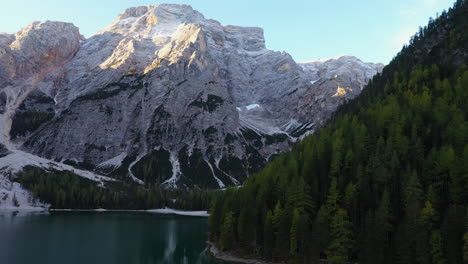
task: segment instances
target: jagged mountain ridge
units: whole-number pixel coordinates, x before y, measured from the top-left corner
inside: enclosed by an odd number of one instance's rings
[[[354,97],[355,93],[342,93],[332,97],[340,86],[359,92],[355,83],[361,85],[381,69],[381,65],[365,64],[354,58],[345,57],[343,64],[357,73],[356,78],[342,71],[331,76],[326,74],[331,66],[320,71],[325,74],[317,76],[307,71],[308,67],[296,63],[288,53],[266,50],[263,29],[222,25],[217,21],[205,19],[203,15],[186,5],[158,5],[129,8],[108,26],[85,40],[74,25],[58,22],[35,23],[14,35],[0,35],[0,56],[5,64],[0,73],[3,103],[3,143],[8,147],[20,146],[25,150],[40,156],[113,176],[131,176],[137,181],[160,183],[176,186],[222,187],[241,183],[251,173],[257,170],[274,155],[288,149],[297,138],[321,125],[344,100]],[[39,58],[25,68],[20,59],[28,56]],[[336,63],[340,58],[319,63],[325,65]],[[46,40],[54,38],[57,44],[48,45]],[[50,67],[43,67],[44,62],[51,63]]]

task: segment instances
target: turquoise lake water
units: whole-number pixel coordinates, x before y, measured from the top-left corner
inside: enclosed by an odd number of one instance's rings
[[[206,252],[207,218],[158,214],[142,212],[48,212],[0,211],[0,264],[123,264],[185,263],[206,264],[223,263],[214,259]]]

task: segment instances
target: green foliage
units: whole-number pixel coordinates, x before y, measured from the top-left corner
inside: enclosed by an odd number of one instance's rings
[[[226,215],[223,222],[221,230],[221,233],[219,241],[219,246],[221,250],[227,250],[232,248],[234,244],[234,228],[235,220],[232,212],[231,211],[226,214]]]
[[[239,216],[237,220],[237,231],[239,243],[242,248],[249,249],[251,244],[254,242],[256,233],[255,226],[255,221],[256,217],[254,212],[255,208],[251,207],[243,207],[240,211]]]
[[[93,208],[120,209],[149,209],[162,208],[166,206],[185,210],[205,210],[208,206],[212,193],[194,190],[190,191],[186,191],[168,190],[158,185],[140,185],[133,182],[118,181],[112,182],[106,182],[104,186],[99,186],[97,182],[79,176],[70,171],[46,171],[40,168],[28,166],[21,172],[15,180],[22,184],[25,188],[33,192],[34,197],[50,204],[54,208],[88,209]],[[174,197],[178,198],[174,202]]]
[[[147,188],[127,185],[123,186],[109,182],[106,188],[99,187],[94,181],[81,177],[69,171],[56,171],[48,172],[38,168],[32,167],[28,167],[18,175],[18,181],[25,187],[33,192],[34,196],[46,202],[51,204],[53,208],[76,208],[81,209],[98,208],[121,209],[138,209],[161,208],[163,199],[162,194],[158,188]]]
[[[350,252],[353,246],[351,224],[348,219],[347,212],[343,209],[338,209],[331,219],[330,228],[330,234],[331,240],[325,252],[329,260],[333,262],[344,262],[349,260]]]
[[[339,208],[339,199],[340,201],[339,193],[337,189],[336,179],[334,177],[331,182],[328,194],[327,199],[324,205],[324,213],[326,217],[330,217],[336,213]]]
[[[379,206],[376,211],[376,220],[377,228],[381,233],[379,234],[380,236],[384,241],[384,243],[389,243],[388,238],[393,228],[392,224],[392,220],[391,203],[389,193],[386,189],[382,196],[381,202],[380,202]]]
[[[443,255],[443,243],[441,235],[439,231],[433,231],[431,237],[431,253],[432,263],[435,264],[443,264],[447,263],[446,259]]]
[[[464,239],[463,254],[463,262],[466,263],[468,262],[468,231],[466,231],[464,235]]]
[[[298,236],[300,220],[300,213],[298,209],[294,209],[293,213],[292,222],[290,233],[290,253],[292,256],[296,256],[298,252]]]
[[[152,152],[141,159],[132,167],[132,171],[134,175],[142,180],[146,183],[156,184],[160,184],[172,176],[172,165],[170,162],[170,153],[162,148],[161,149],[152,151]]]
[[[205,159],[201,150],[197,148],[193,149],[193,151],[189,157],[186,146],[179,151],[179,155],[180,167],[182,173],[185,177],[181,181],[187,180],[186,185],[198,187],[206,189],[211,188],[218,188],[219,186],[217,181],[212,177],[213,173],[209,165]],[[221,180],[225,179],[221,173],[216,174],[219,176]],[[230,180],[225,180],[222,182],[230,182]]]
[[[210,213],[208,221],[208,225],[210,230],[211,230],[211,235],[210,239],[213,241],[217,241],[218,240],[218,236],[216,235],[220,234],[222,222],[222,218],[221,212],[222,208],[222,200],[221,200],[219,195],[215,195],[211,201],[211,203],[209,209]]]
[[[272,256],[272,251],[273,253],[275,243],[275,239],[273,225],[273,215],[271,211],[268,211],[266,215],[265,220],[263,236],[264,241],[263,248],[263,255],[267,260],[271,260]]]
[[[251,244],[241,246],[250,248],[250,252],[261,252],[266,259],[296,263],[311,263],[323,257],[335,262],[385,263],[462,263],[465,256],[463,235],[466,231],[468,195],[468,71],[468,14],[468,1],[458,0],[452,9],[433,20],[415,36],[380,74],[374,77],[358,97],[342,106],[327,125],[294,146],[291,152],[279,155],[263,169],[249,178],[242,188],[229,190],[219,197],[217,208],[220,219],[224,219],[229,211],[234,218],[244,218],[247,208],[254,208],[257,213],[252,225],[257,235]],[[234,238],[234,249],[238,249],[239,235],[236,228]],[[220,227],[210,226],[210,230],[219,238]]]

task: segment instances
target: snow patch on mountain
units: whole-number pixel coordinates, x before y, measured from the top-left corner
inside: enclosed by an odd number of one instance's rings
[[[225,188],[225,184],[217,177],[212,166],[210,162],[206,161],[205,161],[209,167],[213,176],[213,177],[218,184],[218,185],[220,189]]]
[[[128,174],[132,180],[141,185],[145,184],[143,183],[145,182],[135,176],[133,173],[132,169],[134,165],[138,163],[145,155],[144,154],[140,154],[128,167]]]
[[[259,108],[261,106],[258,104],[249,104],[251,105],[247,105],[246,108],[247,110],[251,110],[255,108]]]
[[[121,166],[124,159],[126,158],[127,154],[125,153],[121,153],[121,154],[100,164],[96,166],[98,167],[97,168],[103,169],[108,168],[117,168]]]
[[[47,170],[70,171],[80,176],[100,183],[101,187],[107,181],[116,181],[115,179],[93,173],[93,172],[77,169],[69,165],[47,159],[43,158],[37,156],[23,151],[10,149],[11,153],[5,156],[0,158],[0,173],[4,174],[13,175],[22,171],[24,167],[28,166],[32,166],[42,168]]]
[[[167,208],[158,209],[154,209],[146,210],[146,212],[164,214],[173,214],[187,216],[195,216],[208,217],[209,215],[207,211],[183,211],[169,208],[165,207]]]
[[[49,205],[44,203],[34,198],[32,192],[27,190],[22,187],[19,183],[11,181],[3,172],[0,172],[0,210],[10,209],[12,210],[16,210],[20,209],[25,210],[43,210],[51,205]]]
[[[172,153],[170,155],[170,162],[172,166],[172,173],[171,177],[163,182],[163,186],[164,185],[172,187],[177,188],[177,182],[182,173],[180,169],[180,163],[176,154]]]
[[[290,119],[283,127],[283,130],[287,132],[288,132],[300,126],[301,125],[297,120],[293,118],[294,119]]]
[[[289,54],[266,49],[263,28],[225,25],[207,18],[188,5],[161,4],[126,9],[106,27],[85,40],[72,24],[56,22],[33,23],[14,35],[0,35],[0,108],[5,108],[0,125],[4,145],[12,151],[10,159],[19,155],[18,148],[32,153],[23,163],[79,171],[71,167],[51,160],[86,162],[113,175],[111,170],[123,165],[126,155],[137,157],[126,169],[130,178],[143,185],[140,175],[134,175],[133,166],[156,149],[163,149],[171,154],[157,157],[158,161],[172,166],[172,175],[166,175],[165,185],[177,187],[180,179],[185,176],[181,171],[188,161],[178,156],[184,150],[190,158],[196,155],[207,161],[218,160],[215,171],[227,171],[232,182],[237,185],[265,163],[273,155],[289,149],[301,135],[324,124],[341,103],[358,94],[360,90],[379,69],[379,65],[364,63],[355,57],[345,56],[297,64]],[[40,92],[45,100],[53,100],[50,106],[55,117],[40,124],[40,129],[28,132],[10,146],[10,128],[19,106],[28,99],[33,92]],[[208,173],[210,188],[231,185],[225,177]],[[194,177],[184,183],[203,186],[207,182]],[[333,96],[339,87],[350,87],[343,96]],[[227,168],[232,160],[239,161],[240,166]],[[257,159],[259,166],[249,166],[249,159]],[[79,172],[86,177],[94,177],[98,174]],[[31,111],[37,111],[35,103],[31,103]],[[17,166],[8,160],[10,166]]]

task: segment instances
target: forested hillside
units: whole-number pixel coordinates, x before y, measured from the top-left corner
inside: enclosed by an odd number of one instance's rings
[[[159,184],[148,184],[140,185],[134,182],[130,179],[121,179],[111,182],[99,183],[80,176],[71,171],[64,171],[46,170],[28,165],[24,170],[13,179],[22,184],[26,189],[30,190],[35,198],[50,205],[54,209],[94,209],[98,208],[115,209],[152,209],[168,207],[186,210],[206,210],[210,200],[211,192],[198,189],[188,190],[168,189]]]
[[[242,188],[230,189],[214,198],[210,210],[210,223],[211,238],[221,250],[229,250],[241,255],[291,263],[311,263],[318,259],[326,259],[335,263],[349,262],[370,263],[468,263],[467,202],[468,190],[468,71],[468,0],[458,0],[453,7],[435,19],[430,19],[429,24],[420,30],[383,71],[363,91],[361,95],[341,108],[327,125],[295,146],[291,152],[279,156],[264,169],[250,178]]]

